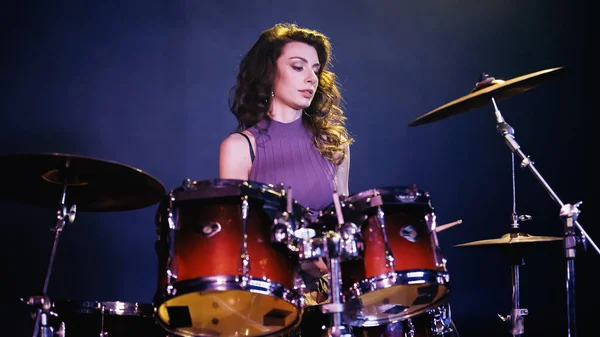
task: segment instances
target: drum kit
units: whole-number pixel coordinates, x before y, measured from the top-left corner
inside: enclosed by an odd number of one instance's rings
[[[32,310],[34,337],[69,336],[250,336],[254,337],[277,336],[367,336],[372,337],[459,336],[452,320],[448,300],[451,290],[450,275],[436,233],[462,221],[438,226],[430,194],[412,185],[375,188],[350,195],[332,194],[332,203],[316,214],[293,199],[292,188],[259,182],[221,179],[198,181],[187,179],[180,186],[168,192],[160,182],[139,169],[118,163],[87,157],[55,153],[6,155],[0,157],[3,168],[13,179],[2,193],[2,198],[43,207],[57,207],[54,241],[41,293],[23,300]],[[120,212],[158,205],[155,220],[158,287],[151,303],[55,301],[48,297],[48,287],[60,234],[67,223],[73,223],[78,212]],[[519,307],[519,268],[525,249],[544,242],[563,241],[567,270],[568,337],[575,336],[574,263],[576,245],[582,242],[596,246],[577,221],[579,204],[563,204],[540,175],[514,138],[514,130],[505,121],[496,105],[498,101],[529,90],[561,73],[564,68],[553,68],[506,81],[483,75],[471,94],[421,116],[408,126],[415,126],[433,122],[492,103],[499,133],[504,137],[512,152],[522,157],[521,167],[529,169],[560,207],[560,217],[564,224],[564,237],[533,236],[520,231],[519,222],[530,220],[529,215],[518,215],[514,209],[510,232],[500,238],[464,243],[459,247],[499,247],[511,256],[513,289],[513,310],[503,319],[511,323],[510,335],[524,334],[524,320],[527,310]],[[327,300],[315,305],[306,305],[307,286],[296,273],[300,264],[319,260],[326,261]]]

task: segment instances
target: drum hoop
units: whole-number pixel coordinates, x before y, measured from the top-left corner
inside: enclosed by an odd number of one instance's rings
[[[370,189],[345,196],[340,196],[340,202],[343,210],[351,208],[350,213],[356,216],[368,210],[378,206],[395,205],[404,205],[409,209],[419,209],[427,213],[432,213],[433,209],[429,193],[419,190],[415,190],[408,186],[399,185],[401,186],[393,186]],[[335,204],[331,203],[321,211],[318,218],[329,217],[335,214]],[[371,197],[371,202],[366,201]]]
[[[217,179],[190,182],[189,187],[182,186],[172,190],[159,204],[155,215],[155,219],[157,234],[161,233],[162,227],[166,226],[166,216],[171,206],[174,209],[178,208],[179,202],[193,202],[199,200],[205,200],[246,196],[251,200],[259,200],[263,202],[262,206],[269,216],[273,218],[281,212],[286,211],[286,201],[284,193],[272,185],[249,180]],[[310,209],[304,207],[294,200],[292,204],[292,215],[296,222],[296,227],[301,228],[306,223],[311,221]]]
[[[348,203],[353,203],[377,196],[393,196],[398,203],[417,204],[422,204],[426,205],[430,202],[429,194],[421,190],[416,190],[408,186],[399,185],[401,186],[389,186],[370,189],[355,193],[343,198],[344,201]]]
[[[285,193],[281,187],[277,187],[273,185],[251,180],[219,179],[192,181],[187,188],[183,186],[173,189],[163,202],[165,203],[171,200],[175,202],[182,201],[247,196],[250,200],[254,199],[263,201],[265,205],[277,208],[285,207],[286,202],[285,197]],[[309,210],[294,200],[292,204],[292,210],[294,217],[300,220],[304,220],[308,219]]]
[[[152,304],[154,309],[154,319],[162,328],[171,333],[183,336],[192,336],[170,326],[170,325],[162,320],[159,314],[159,308],[165,303],[170,300],[184,295],[206,291],[208,292],[213,291],[223,292],[229,290],[244,290],[250,292],[274,297],[284,301],[292,305],[296,308],[295,317],[293,321],[290,325],[272,333],[260,337],[272,337],[284,335],[298,326],[302,317],[304,304],[304,297],[294,290],[287,289],[281,284],[259,278],[255,278],[249,277],[245,279],[241,276],[211,276],[192,279],[176,282],[171,286],[172,290],[170,291],[159,289],[155,294],[154,300]]]
[[[65,301],[55,301],[53,305],[54,311],[75,313],[82,314],[100,314],[120,316],[152,316],[152,304],[148,303],[114,301],[85,301],[67,300]]]
[[[288,289],[279,283],[261,278],[248,277],[244,280],[241,275],[237,276],[216,276],[202,277],[175,282],[172,286],[172,290],[160,289],[156,293],[152,306],[156,309],[167,301],[188,294],[201,292],[239,290],[275,297],[300,308],[304,305],[302,295],[293,289]]]
[[[212,179],[206,180],[193,181],[186,186],[181,186],[172,190],[172,194],[181,196],[185,199],[190,198],[194,199],[198,199],[233,196],[242,196],[246,195],[264,200],[280,200],[282,196],[281,188],[278,188],[271,184],[267,184],[255,181],[247,180],[223,179]],[[190,196],[186,198],[186,194]]]
[[[450,287],[449,277],[449,273],[445,271],[437,271],[426,269],[419,270],[413,270],[392,272],[379,275],[357,282],[348,289],[353,299],[375,291],[388,288],[399,285],[409,285],[431,283],[446,287]]]
[[[374,320],[366,320],[356,317],[349,323],[351,326],[362,327],[376,326],[386,324],[398,320],[402,320],[419,315],[445,302],[450,295],[451,285],[448,272],[435,271],[427,269],[421,270],[414,270],[398,272],[392,272],[379,275],[358,282],[352,285],[347,291],[348,301],[350,306],[358,300],[360,296],[371,293],[375,291],[389,288],[393,286],[402,285],[408,285],[422,283],[432,283],[446,288],[444,293],[430,303],[423,303],[426,305],[418,310],[412,310],[408,307],[409,311],[398,314],[387,316],[387,318],[381,318]]]

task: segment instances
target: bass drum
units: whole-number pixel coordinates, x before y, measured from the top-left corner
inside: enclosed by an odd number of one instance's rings
[[[451,318],[450,305],[446,303],[438,307],[427,311],[419,315],[401,321],[393,322],[384,325],[367,327],[348,327],[353,337],[459,337],[459,334]],[[303,317],[301,323],[297,329],[284,337],[321,337],[330,324],[328,315],[322,313],[321,305],[317,305],[305,308]]]

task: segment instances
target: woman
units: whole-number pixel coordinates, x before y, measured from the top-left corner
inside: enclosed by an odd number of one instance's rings
[[[317,212],[333,202],[332,193],[348,194],[348,186],[350,155],[349,146],[353,141],[346,128],[336,76],[329,68],[331,64],[331,46],[327,37],[319,32],[283,22],[264,31],[242,60],[230,103],[230,108],[238,122],[238,130],[223,140],[220,147],[219,162],[219,175],[221,179],[249,180],[276,185],[281,184],[292,189],[293,197],[301,206]],[[322,260],[312,264],[306,264],[302,266],[304,280],[308,290],[323,294],[325,285],[321,276],[326,274],[327,270]],[[308,305],[323,301],[323,296],[316,298],[307,295],[306,301]]]

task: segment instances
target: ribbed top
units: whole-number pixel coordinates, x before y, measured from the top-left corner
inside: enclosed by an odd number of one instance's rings
[[[300,205],[317,211],[322,209],[333,202],[332,195],[334,187],[335,166],[321,155],[313,143],[311,131],[304,128],[301,117],[292,122],[284,123],[273,120],[264,120],[249,129],[256,139],[255,159],[250,172],[249,179],[259,182],[276,185],[283,183],[285,188],[292,187],[292,196]]]

